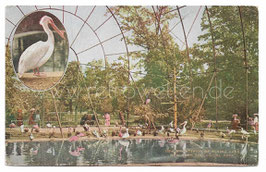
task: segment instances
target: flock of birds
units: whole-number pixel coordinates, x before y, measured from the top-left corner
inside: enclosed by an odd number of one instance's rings
[[[153,136],[155,136],[159,135],[163,136],[168,135],[166,136],[170,137],[170,133],[175,133],[175,138],[179,140],[179,136],[185,135],[187,131],[186,127],[188,122],[186,121],[185,121],[181,124],[182,128],[174,128],[173,121],[172,121],[166,126],[161,126],[160,129],[154,130],[153,133],[149,132],[147,132],[148,124],[143,125],[139,124],[137,128],[136,126],[134,131],[134,129],[129,132],[129,128],[123,129],[122,129],[121,125],[118,131],[112,131],[111,134],[112,137],[117,136],[123,139],[130,137],[130,135],[137,136],[145,136],[145,134],[153,134]],[[107,137],[108,135],[108,130],[104,129],[100,132],[94,130],[90,132],[87,132],[91,130],[90,129],[89,125],[85,124],[83,128],[86,134],[83,133],[75,130],[77,129],[69,127],[67,133],[67,138],[68,136],[70,142],[79,140],[80,137],[89,136],[91,132],[94,137],[98,138],[103,137]],[[35,125],[30,129],[21,124],[20,129],[21,133],[25,133],[30,132],[29,139],[31,140],[35,139],[34,138],[33,132],[37,133],[40,132],[39,125]],[[54,126],[49,122],[45,125],[47,126],[45,127],[49,129],[48,138],[56,137],[55,134],[56,126]],[[230,130],[227,126],[226,132],[220,132],[220,137],[224,139],[227,135],[231,139],[233,135],[238,132],[235,130]],[[242,135],[242,139],[250,137],[250,133],[245,130],[242,127],[240,132]],[[199,133],[200,137],[203,138],[205,133],[204,134],[204,130],[200,132],[197,128],[195,132]],[[12,123],[8,126],[11,128],[15,128],[17,126],[13,123]],[[254,130],[254,134],[257,135],[256,130]],[[208,124],[207,129],[209,125],[210,124]]]

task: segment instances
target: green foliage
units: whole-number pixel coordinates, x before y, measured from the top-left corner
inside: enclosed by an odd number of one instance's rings
[[[227,98],[223,95],[218,98],[219,105],[219,119],[230,119],[233,113],[237,113],[244,117],[245,115],[245,71],[243,49],[243,40],[238,7],[234,7],[230,6],[226,7],[215,7],[217,6],[209,8],[209,11],[212,23],[217,61],[216,65],[218,70],[217,74],[218,86],[222,86],[222,91],[226,88],[231,87],[234,89],[230,95],[230,98]],[[244,28],[246,38],[247,52],[247,56],[249,68],[249,112],[250,114],[258,112],[258,35],[258,11],[256,7],[250,7],[246,6],[241,8],[243,18]],[[193,54],[193,59],[197,59],[199,65],[207,64],[208,68],[206,71],[206,75],[200,75],[194,78],[195,84],[203,86],[207,88],[208,83],[214,69],[214,60],[212,56],[212,52],[211,33],[210,34],[208,19],[206,13],[205,13],[202,19],[201,26],[204,34],[198,36],[201,43],[200,45],[194,45]],[[206,112],[208,117],[214,119],[215,109],[215,100],[209,96],[205,105]],[[213,91],[211,95],[215,95]]]
[[[188,120],[192,123],[204,118],[215,120],[215,108],[214,89],[210,90],[202,110],[197,117],[198,110],[213,74],[214,66],[210,28],[206,12],[203,16],[201,24],[202,33],[198,38],[200,42],[189,49],[191,61],[189,66],[185,50],[180,50],[170,34],[169,21],[178,15],[172,11],[172,7],[158,7],[122,6],[111,9],[119,19],[123,31],[129,33],[126,39],[127,44],[141,47],[143,51],[130,53],[130,59],[137,63],[128,65],[127,57],[121,56],[117,62],[103,66],[103,61],[99,60],[90,62],[85,66],[75,62],[70,62],[64,77],[57,86],[52,89],[55,95],[57,104],[60,112],[91,112],[115,114],[120,111],[138,116],[142,119],[154,122],[168,122],[173,120],[173,111],[174,83],[177,87],[177,94],[178,121]],[[217,83],[222,95],[218,99],[219,120],[230,119],[233,113],[237,113],[244,117],[245,113],[245,68],[243,53],[243,41],[238,8],[234,6],[214,6],[209,8],[215,43],[217,75]],[[23,86],[16,77],[12,66],[9,48],[7,46],[6,53],[6,107],[7,115],[14,114],[21,108],[26,115],[31,107],[43,109],[42,114],[54,111],[53,99],[49,91],[42,93],[31,91]],[[241,6],[246,40],[249,77],[249,113],[258,112],[258,8],[246,6]],[[189,88],[190,81],[195,88],[186,94],[186,90],[181,88]],[[149,106],[143,104],[146,98],[152,99]],[[177,82],[173,83],[175,74]],[[131,76],[129,75],[128,66],[131,71]],[[229,95],[230,89],[225,88],[233,88]],[[192,76],[189,75],[191,68]],[[136,78],[134,82],[131,77]]]

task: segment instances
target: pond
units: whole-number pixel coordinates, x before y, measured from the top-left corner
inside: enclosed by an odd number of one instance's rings
[[[148,139],[131,139],[127,140],[94,140],[70,142],[69,141],[37,142],[26,142],[6,143],[6,164],[9,165],[45,166],[56,166],[60,165],[65,166],[98,166],[125,165],[129,164],[134,165],[157,163],[171,163],[194,162],[230,164],[238,164],[257,165],[258,161],[258,144],[243,143],[223,142],[204,140],[182,140]]]

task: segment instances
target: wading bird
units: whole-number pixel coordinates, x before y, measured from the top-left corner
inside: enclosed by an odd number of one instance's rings
[[[237,133],[236,132],[235,130],[230,130],[227,126],[227,132],[230,137],[231,137],[233,133]]]
[[[122,138],[128,138],[129,137],[128,128],[126,128],[126,134],[125,132],[122,136]]]
[[[210,131],[210,130],[212,126],[212,122],[211,120],[207,126],[208,130]]]
[[[180,125],[183,125],[183,127],[180,131],[180,135],[184,135],[186,133],[187,129],[186,130],[187,121],[185,121]]]
[[[65,39],[64,35],[64,31],[59,30],[55,24],[52,18],[45,15],[41,19],[39,23],[43,28],[43,29],[48,36],[48,37],[47,41],[39,41],[35,43],[30,46],[24,51],[20,57],[18,67],[18,77],[21,78],[23,74],[24,73],[32,69],[33,69],[34,73],[34,75],[39,76],[40,76],[39,68],[47,62],[51,56],[54,50],[54,45],[55,41],[53,32],[49,29],[49,23],[57,33],[64,39]]]
[[[161,126],[161,130],[160,128],[159,133],[163,134],[165,130],[164,126]]]
[[[34,138],[33,134],[32,133],[29,135],[29,139],[32,141]]]
[[[249,136],[249,133],[242,128],[241,127],[242,139],[246,136]]]
[[[223,138],[227,137],[226,136],[226,134],[222,132],[220,132],[220,136]]]

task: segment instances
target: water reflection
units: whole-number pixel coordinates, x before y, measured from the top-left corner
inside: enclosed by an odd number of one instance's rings
[[[134,140],[104,140],[82,141],[70,142],[66,141],[50,142],[36,142],[14,143],[10,143],[6,144],[6,160],[8,165],[16,165],[43,166],[47,165],[51,166],[62,165],[69,165],[73,166],[78,165],[101,165],[132,164],[159,163],[190,162],[203,162],[224,163],[241,164],[256,165],[258,157],[258,144],[220,142],[197,140],[191,141],[193,140],[158,140],[136,139]]]

